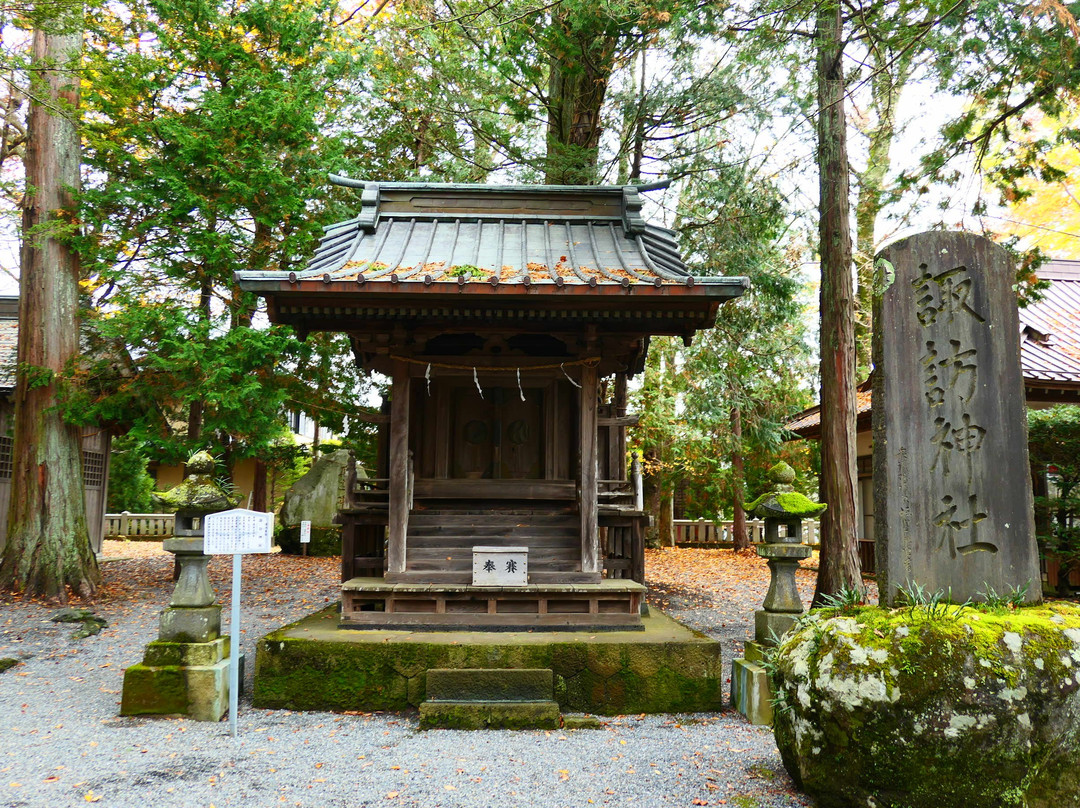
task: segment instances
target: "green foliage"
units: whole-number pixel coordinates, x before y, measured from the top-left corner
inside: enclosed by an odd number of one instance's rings
[[[866,588],[842,586],[838,592],[821,596],[823,608],[836,610],[838,614],[845,615],[853,613],[859,607],[867,605],[869,592]]]
[[[914,620],[917,615],[929,620],[957,619],[965,610],[972,605],[970,598],[961,604],[952,603],[951,586],[946,590],[937,590],[931,593],[918,583],[911,580],[907,585],[899,586],[897,602],[908,609],[909,619]]]
[[[302,342],[288,327],[261,328],[256,298],[235,288],[234,270],[288,269],[309,254],[323,224],[343,217],[344,192],[330,193],[324,176],[327,168],[348,169],[352,138],[334,123],[353,100],[348,88],[363,56],[332,1],[308,0],[286,6],[271,0],[224,3],[133,1],[97,9],[90,18],[86,64],[85,158],[89,179],[80,204],[86,233],[80,243],[90,308],[85,315],[93,348],[68,370],[64,404],[69,419],[126,425],[147,451],[167,462],[181,462],[196,448],[208,447],[229,466],[243,457],[273,458],[286,409],[304,409],[340,433],[362,392],[344,336],[318,334]]]
[[[264,458],[267,468],[267,506],[269,511],[279,512],[286,493],[291,486],[310,469],[312,460],[309,448],[302,444],[298,444],[291,432],[282,435],[270,448]]]
[[[1035,498],[1037,539],[1044,554],[1058,558],[1061,565],[1060,578],[1062,592],[1067,591],[1067,582],[1070,572],[1080,565],[1080,405],[1060,405],[1042,410],[1028,409],[1029,454],[1034,473],[1047,480],[1047,495]]]
[[[715,142],[699,136],[705,129],[729,119],[745,100],[732,65],[722,65],[699,37],[717,32],[722,8],[671,0],[652,6],[617,0],[589,3],[571,0],[553,6],[522,0],[493,5],[477,0],[446,6],[423,0],[409,0],[373,22],[367,106],[356,124],[372,147],[368,175],[399,179],[427,176],[459,181],[483,181],[493,172],[508,171],[521,180],[563,184],[640,181],[648,172],[682,177],[694,157],[715,152]]]
[[[341,526],[326,526],[312,525],[310,541],[306,547],[306,554],[311,556],[320,557],[340,556],[342,549]],[[284,552],[294,554],[303,554],[306,546],[300,543],[300,526],[280,527],[276,532],[275,542]]]
[[[131,436],[126,435],[113,440],[110,462],[108,486],[108,509],[112,514],[127,511],[133,513],[152,513],[153,504],[152,495],[154,488],[154,478],[147,472],[148,459],[141,444]]]
[[[957,15],[957,29],[962,37],[959,48],[944,49],[936,55],[935,65],[942,87],[973,100],[947,125],[943,133],[947,150],[973,147],[980,158],[992,150],[998,155],[988,177],[1008,201],[1025,194],[1018,181],[1031,176],[1054,182],[1055,167],[1046,158],[1057,144],[1075,142],[1080,131],[1075,124],[1063,126],[1053,138],[1029,139],[1023,135],[1031,129],[1027,112],[1035,110],[1055,118],[1074,108],[1077,88],[1080,84],[1080,28],[1075,17],[1080,11],[1080,3],[1055,1],[1033,5],[1019,0],[996,2],[983,1],[969,4],[964,15]]]
[[[787,242],[787,210],[783,199],[770,181],[756,175],[746,162],[695,178],[682,193],[680,205],[682,244],[693,272],[703,275],[744,275],[750,279],[750,290],[741,298],[721,306],[714,329],[698,334],[689,349],[665,338],[652,340],[644,383],[638,395],[641,423],[634,433],[635,442],[644,450],[647,471],[671,491],[676,483],[685,493],[688,516],[721,519],[744,499],[744,491],[772,490],[767,471],[779,458],[805,470],[807,465],[804,447],[785,443],[784,421],[809,404],[810,351],[807,344],[796,249]],[[733,426],[737,416],[742,435],[736,439]],[[741,476],[735,467],[739,456],[746,470]],[[816,484],[804,474],[803,485]]]
[[[1028,604],[1027,593],[1030,585],[1026,584],[1019,586],[1010,586],[1006,593],[1000,594],[989,584],[984,584],[986,590],[976,593],[980,602],[979,606],[996,613],[1019,608]]]
[[[27,390],[32,390],[49,386],[54,382],[56,374],[52,369],[31,365],[27,363],[19,363],[17,367],[17,373],[21,376],[26,379]]]

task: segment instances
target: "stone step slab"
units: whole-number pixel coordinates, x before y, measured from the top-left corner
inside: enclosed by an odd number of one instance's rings
[[[427,672],[427,702],[545,702],[553,699],[554,689],[553,673],[551,669],[528,668],[518,669],[432,669]]]
[[[560,709],[558,703],[554,701],[426,701],[419,706],[419,729],[445,729],[468,730],[495,729],[521,730],[530,729],[557,729],[560,724]]]

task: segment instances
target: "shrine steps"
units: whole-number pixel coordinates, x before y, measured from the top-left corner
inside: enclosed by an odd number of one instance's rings
[[[436,582],[429,576],[418,576],[417,573],[439,573],[439,582],[471,582],[473,546],[529,547],[528,562],[531,582],[561,580],[565,582],[576,573],[580,573],[580,520],[577,514],[564,509],[493,509],[472,511],[446,508],[417,510],[410,515],[406,543],[406,575],[416,580],[422,578]]]

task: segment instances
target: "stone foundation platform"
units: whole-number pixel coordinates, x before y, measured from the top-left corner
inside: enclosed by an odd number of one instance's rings
[[[652,609],[639,630],[535,632],[360,630],[339,628],[336,605],[265,636],[258,642],[253,702],[256,708],[341,711],[402,710],[418,707],[428,699],[428,671],[436,669],[551,669],[555,700],[562,711],[601,715],[717,711],[723,708],[723,669],[719,644]]]

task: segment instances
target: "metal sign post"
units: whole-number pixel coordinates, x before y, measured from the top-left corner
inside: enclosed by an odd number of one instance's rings
[[[302,520],[300,524],[300,542],[302,546],[302,552],[305,557],[308,550],[307,546],[310,542],[311,538],[311,520]]]
[[[229,554],[233,556],[229,686],[230,734],[236,738],[239,683],[240,632],[240,607],[242,555],[246,553],[269,553],[271,548],[274,514],[241,509],[235,509],[207,515],[204,519],[204,553],[208,555]]]

